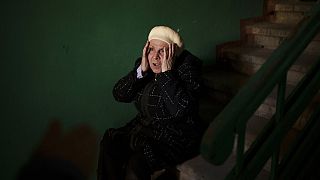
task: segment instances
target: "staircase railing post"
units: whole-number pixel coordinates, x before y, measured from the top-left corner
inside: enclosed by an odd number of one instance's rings
[[[246,129],[245,125],[241,124],[243,125],[238,126],[237,131],[238,135],[237,142],[237,162],[236,169],[236,173],[238,176],[241,171],[243,166],[244,152],[245,137],[245,133]]]
[[[275,115],[275,119],[277,125],[280,122],[284,115],[285,101],[286,93],[286,89],[287,73],[281,81],[280,81],[278,85],[276,110]],[[280,146],[276,148],[275,148],[272,156],[271,163],[271,174],[269,178],[270,180],[274,180],[277,179],[278,171],[277,173],[279,162],[279,158]],[[279,141],[281,141],[280,139]],[[279,144],[281,144],[280,142]]]

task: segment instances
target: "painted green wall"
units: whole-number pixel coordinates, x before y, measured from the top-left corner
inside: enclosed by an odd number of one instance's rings
[[[127,73],[132,67],[134,60],[140,55],[148,33],[151,28],[156,25],[167,25],[179,30],[186,43],[186,48],[203,60],[204,64],[209,64],[215,61],[215,46],[220,43],[239,38],[239,19],[260,15],[262,11],[262,0],[232,0],[214,1],[210,0],[194,1],[162,0],[119,0],[115,1],[105,0],[34,0],[24,1],[14,0],[6,3],[2,1],[1,10],[1,57],[1,127],[0,179],[13,179],[18,167],[25,162],[47,127],[50,117],[60,117],[67,128],[83,122],[91,124],[101,135],[107,127],[122,125],[136,113],[132,104],[123,104],[115,102],[111,94],[112,88],[117,79]]]

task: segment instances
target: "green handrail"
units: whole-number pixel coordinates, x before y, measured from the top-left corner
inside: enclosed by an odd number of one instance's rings
[[[256,140],[245,153],[244,156],[245,161],[243,165],[244,167],[240,173],[237,167],[233,168],[229,174],[225,179],[249,179],[256,176],[272,152],[273,149],[278,146],[279,142],[279,137],[287,132],[299,115],[303,110],[302,106],[305,106],[320,88],[320,57],[319,59],[306,75],[304,77],[297,86],[288,97],[284,105],[283,112],[283,119],[277,123],[276,120],[276,115],[271,118],[269,122],[258,136]],[[271,177],[275,179],[279,175],[275,173],[279,170],[271,173]],[[283,165],[288,158],[284,158],[284,160],[281,160],[281,166],[286,166],[288,165]],[[294,148],[291,150],[295,152]]]
[[[318,145],[320,149],[319,143],[313,143],[318,141],[320,137],[320,105],[317,106],[319,107],[316,107],[314,112],[310,119],[304,128],[304,130],[297,139],[296,144],[295,142],[292,146],[292,151],[290,151],[286,157],[284,157],[282,161],[280,166],[279,171],[281,171],[281,175],[280,179],[294,179],[301,171],[301,165],[306,167],[306,162],[304,162],[308,160],[308,155],[313,153]]]
[[[243,138],[247,121],[270,93],[276,85],[281,84],[289,69],[311,41],[320,29],[320,5],[318,2],[305,20],[300,24],[300,28],[298,29],[276,49],[255,75],[252,76],[249,80],[232,100],[216,118],[212,121],[203,137],[201,147],[201,153],[204,158],[215,165],[220,165],[225,161],[232,152],[234,141],[236,134],[242,142],[238,142],[237,163],[236,173],[238,174],[243,164],[245,155],[243,151]],[[281,131],[281,127],[286,127],[287,125],[286,119],[291,118],[289,115],[279,122],[283,125],[276,127]],[[282,138],[282,133],[276,133],[280,137]]]
[[[229,176],[228,180],[229,179],[235,179],[239,180],[241,179],[246,180],[253,179],[258,173],[268,159],[272,154],[275,147],[279,147],[282,137],[288,132],[299,116],[301,114],[317,92],[319,91],[320,87],[320,57],[309,73],[303,78],[302,85],[305,82],[310,82],[304,88],[300,84],[298,88],[303,88],[303,91],[301,93],[298,97],[289,97],[288,101],[293,101],[291,105],[287,102],[289,108],[284,111],[286,111],[283,118],[274,128],[274,129],[265,140],[260,147],[255,153],[250,162],[247,162],[246,166],[241,173],[241,176],[237,175],[233,176]],[[293,92],[293,95],[296,95],[296,92]]]

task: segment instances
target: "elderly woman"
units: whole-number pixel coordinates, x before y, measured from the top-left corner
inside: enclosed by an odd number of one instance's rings
[[[189,52],[183,49],[183,43],[179,34],[170,28],[165,26],[156,26],[149,33],[148,40],[143,48],[142,57],[137,60],[132,71],[118,81],[114,87],[113,94],[116,100],[122,102],[134,102],[138,112],[136,116],[128,123],[123,127],[115,129],[108,129],[105,133],[100,146],[100,154],[98,168],[98,179],[116,179],[140,179],[138,180],[150,179],[152,173],[158,170],[172,167],[185,161],[193,157],[198,154],[200,140],[205,128],[199,119],[198,112],[198,97],[201,85],[201,61]]]

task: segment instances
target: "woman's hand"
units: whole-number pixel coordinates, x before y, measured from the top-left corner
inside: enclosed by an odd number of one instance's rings
[[[162,59],[161,58],[162,63],[161,61],[161,66],[162,72],[165,72],[172,69],[173,62],[174,62],[176,46],[175,44],[169,44],[169,47],[167,48],[164,47],[164,55]]]
[[[145,72],[149,69],[148,56],[148,51],[150,42],[148,41],[147,41],[143,49],[142,57],[141,66],[142,71]]]

